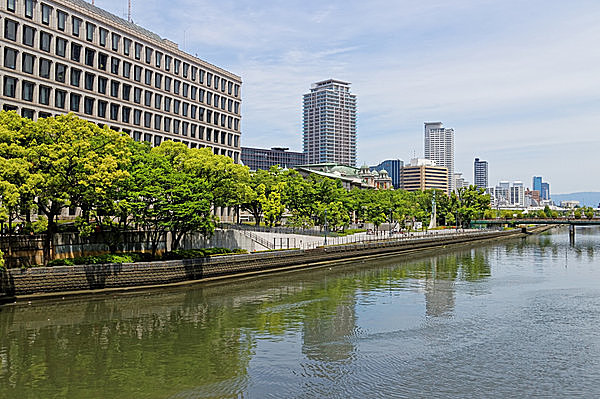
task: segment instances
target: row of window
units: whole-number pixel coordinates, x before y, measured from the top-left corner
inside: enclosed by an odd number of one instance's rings
[[[38,85],[37,101],[42,105],[51,106],[52,93],[54,89],[53,106],[60,109],[66,109],[67,99],[69,103],[68,111],[81,112],[87,115],[94,115],[100,118],[105,118],[115,121],[141,126],[143,121],[144,127],[180,134],[187,136],[189,131],[190,137],[195,138],[198,131],[198,138],[204,140],[206,130],[206,140],[237,147],[239,146],[239,135],[224,132],[176,119],[159,114],[155,114],[114,103],[110,103],[73,92],[69,93],[64,90],[56,89],[43,85]],[[18,79],[8,76],[4,76],[3,96],[16,99]],[[21,84],[21,99],[30,102],[34,102],[36,83],[23,80]]]
[[[110,73],[117,75],[122,74],[123,78],[131,79],[133,69],[133,80],[142,83],[142,77],[145,84],[170,92],[195,100],[219,107],[224,110],[227,103],[229,112],[232,112],[232,103],[234,112],[239,115],[239,102],[211,92],[171,77],[131,63],[127,61],[122,61],[113,55],[110,59]],[[80,44],[71,43],[70,59],[91,67],[96,67],[100,70],[107,71],[109,63],[109,55],[86,47],[85,51]],[[5,38],[16,41],[16,22],[5,18]],[[23,31],[23,44],[33,47],[35,32],[32,28],[25,25]],[[52,36],[45,32],[41,32],[40,39],[40,50],[50,53]],[[66,57],[68,43],[65,39],[57,38],[55,51],[57,56]],[[8,62],[5,61],[5,66],[14,68],[18,51],[14,49],[5,49],[5,55],[8,51]]]
[[[116,52],[128,56],[133,55],[136,60],[143,61],[156,67],[183,77],[215,89],[223,92],[227,91],[229,95],[239,96],[239,85],[233,82],[209,72],[205,71],[162,52],[127,38],[101,27],[97,27],[93,22],[85,21],[85,34],[82,33],[84,22],[80,17],[71,16],[70,30],[72,35],[79,38],[85,37],[86,41],[96,43],[100,46],[107,47],[110,33],[110,48]],[[53,20],[54,11],[51,5],[41,3],[41,24],[54,27]],[[56,10],[56,29],[66,33],[68,14],[60,10]],[[25,0],[25,17],[33,20],[36,8],[34,0]],[[7,10],[16,12],[15,0],[7,0]],[[17,22],[11,20],[12,28],[16,39]],[[34,28],[25,26],[23,30],[30,30],[31,43],[34,39],[31,31],[35,32]]]

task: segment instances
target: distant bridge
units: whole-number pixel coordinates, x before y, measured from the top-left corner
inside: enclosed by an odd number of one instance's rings
[[[569,234],[571,242],[574,243],[575,239],[575,227],[577,226],[600,225],[600,218],[584,219],[567,218],[545,219],[522,218],[510,219],[504,219],[501,218],[497,219],[486,219],[474,220],[470,223],[473,225],[507,225],[511,226],[536,224],[541,225],[569,225]]]

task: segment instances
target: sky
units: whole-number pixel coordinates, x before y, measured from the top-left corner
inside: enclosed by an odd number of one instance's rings
[[[489,185],[496,185],[499,180],[522,180],[530,188],[535,174],[550,183],[551,192],[600,191],[600,179],[596,175],[600,153],[600,3],[596,0],[477,0],[362,1],[268,0],[132,0],[132,18],[135,23],[179,44],[180,48],[242,77],[242,146],[267,148],[281,146],[302,152],[302,95],[309,91],[311,83],[331,78],[348,81],[358,101],[358,164],[375,165],[386,159],[401,159],[408,163],[414,156],[423,156],[423,122],[442,121],[445,127],[455,128],[455,171],[462,172],[468,181],[473,182],[473,159],[478,157],[489,162]],[[95,0],[96,5],[126,19],[127,0]]]

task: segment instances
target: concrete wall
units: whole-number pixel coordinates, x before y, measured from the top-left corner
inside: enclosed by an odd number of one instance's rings
[[[143,263],[69,266],[48,268],[10,269],[2,274],[0,289],[0,295],[19,296],[40,293],[49,293],[156,285],[244,273],[265,271],[287,267],[307,267],[323,261],[334,261],[353,258],[405,252],[414,250],[469,243],[474,241],[499,239],[524,235],[519,229],[511,232],[492,232],[420,238],[412,240],[372,242],[319,248],[308,250],[295,250],[213,257],[200,259]]]

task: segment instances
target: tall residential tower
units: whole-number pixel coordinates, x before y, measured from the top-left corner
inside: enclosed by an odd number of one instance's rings
[[[356,96],[350,93],[350,83],[337,80],[331,79],[312,84],[310,92],[304,95],[303,102],[303,147],[309,164],[332,162],[345,165],[356,166],[356,119],[357,115],[356,102]]]
[[[454,176],[454,129],[450,128],[444,128],[442,122],[426,122],[424,136],[424,154],[425,158],[435,161],[436,165],[447,168],[448,170],[448,187],[450,192],[455,191]]]
[[[488,186],[488,162],[475,157],[474,164],[474,182],[475,186],[486,189]]]

